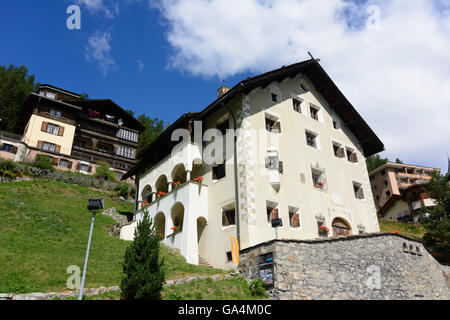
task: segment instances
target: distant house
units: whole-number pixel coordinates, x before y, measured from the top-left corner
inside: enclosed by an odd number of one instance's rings
[[[432,199],[428,196],[426,191],[428,187],[429,181],[424,180],[409,186],[404,185],[399,187],[400,194],[395,194],[390,197],[379,210],[379,213],[383,219],[390,220],[395,220],[401,222],[412,222],[417,223],[419,218],[422,214],[426,214],[426,208],[436,206],[435,200]]]
[[[54,167],[63,170],[88,174],[93,174],[99,162],[103,161],[108,162],[119,178],[135,165],[138,136],[145,128],[134,117],[111,100],[83,99],[82,95],[45,84],[40,86],[38,93],[31,93],[23,104],[15,131],[23,134],[15,135],[2,133],[1,140],[0,156],[11,160],[32,162],[38,154],[46,155],[52,160]]]
[[[375,202],[378,209],[382,208],[390,199],[393,196],[402,196],[402,190],[406,188],[431,179],[431,174],[435,171],[440,171],[439,169],[415,165],[387,162],[386,164],[382,165],[371,171],[369,173],[371,187]]]

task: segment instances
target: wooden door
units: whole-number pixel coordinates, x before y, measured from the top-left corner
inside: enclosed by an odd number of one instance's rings
[[[344,220],[340,219],[335,219],[332,224],[333,234],[333,236],[346,236],[351,234],[351,229],[347,223]]]

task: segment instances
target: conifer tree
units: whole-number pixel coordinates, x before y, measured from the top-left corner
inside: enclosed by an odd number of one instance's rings
[[[160,251],[160,240],[154,227],[153,222],[148,215],[148,210],[145,209],[143,220],[139,222],[135,231],[135,238],[132,244],[126,250],[123,266],[123,274],[121,282],[122,300],[161,300],[161,293],[165,280],[164,259],[160,259],[159,255]]]

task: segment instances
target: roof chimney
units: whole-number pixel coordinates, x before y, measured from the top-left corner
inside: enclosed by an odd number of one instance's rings
[[[221,86],[218,90],[218,98],[219,98],[225,94],[231,89],[227,87],[223,85],[224,86]]]

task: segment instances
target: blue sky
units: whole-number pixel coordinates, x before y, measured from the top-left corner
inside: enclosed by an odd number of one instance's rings
[[[447,170],[447,155],[450,151],[450,0],[357,0],[244,0],[231,4],[229,0],[60,0],[49,1],[18,0],[0,2],[0,65],[26,65],[38,82],[51,84],[76,92],[89,94],[90,98],[110,98],[125,108],[173,123],[182,113],[200,111],[214,100],[223,79],[230,88],[244,78],[309,58],[307,50],[318,56],[327,72],[387,147],[381,155],[394,159],[399,158],[408,163],[427,165]],[[81,7],[81,30],[67,30],[67,7],[73,3]]]

